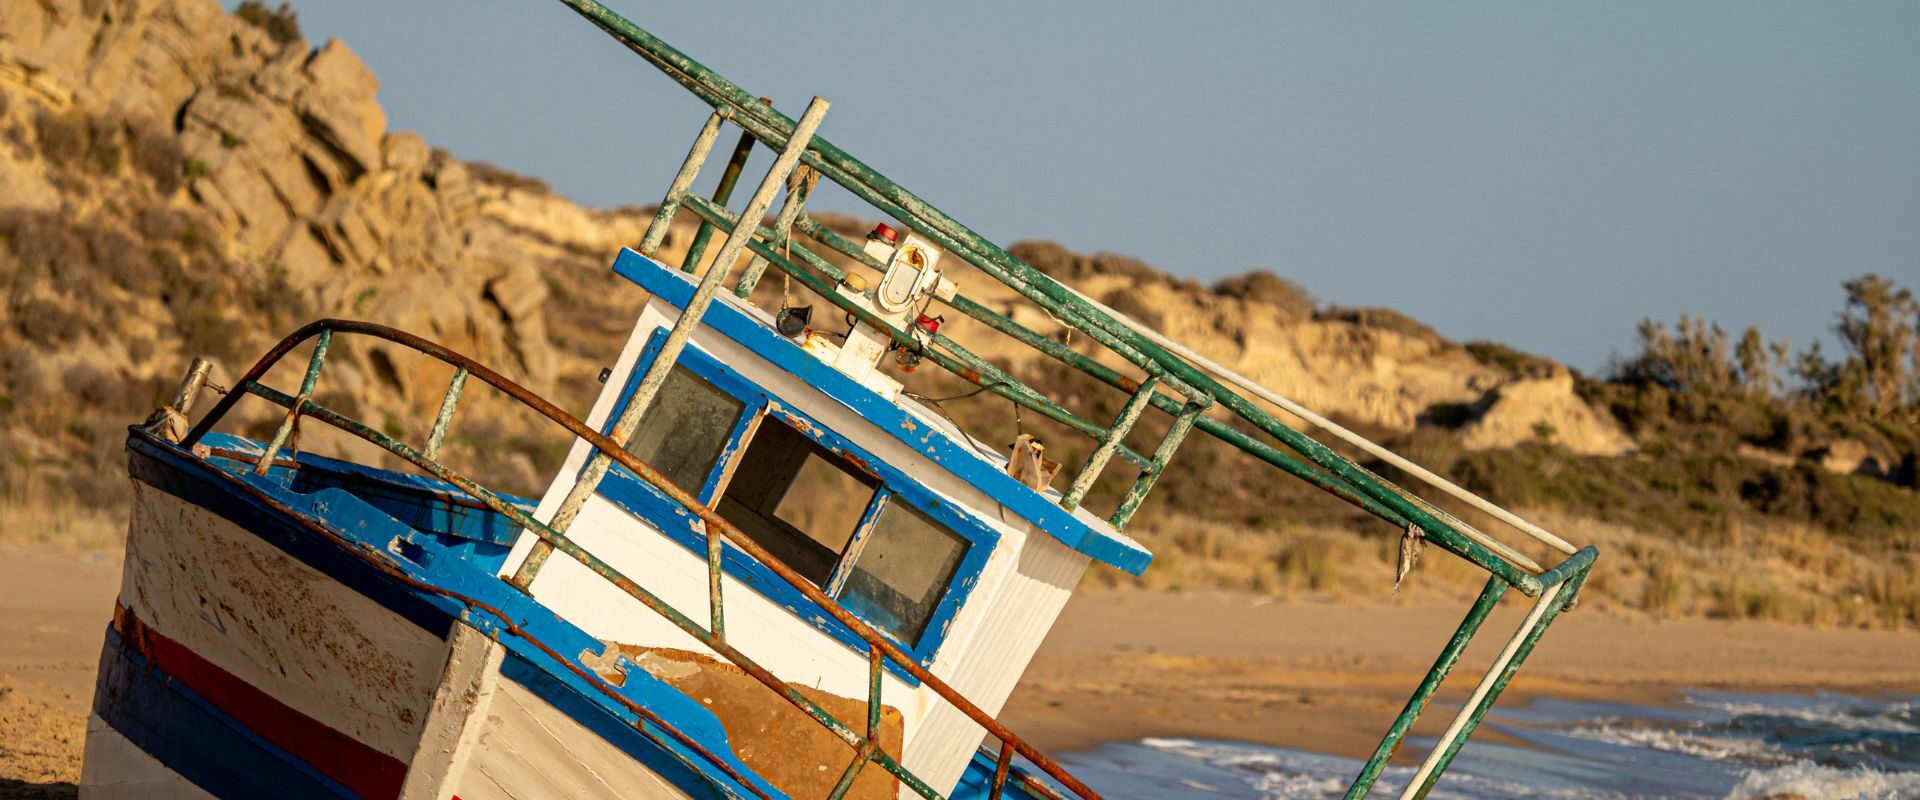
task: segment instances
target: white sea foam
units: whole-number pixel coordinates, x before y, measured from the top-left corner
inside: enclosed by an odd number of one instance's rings
[[[1602,722],[1577,726],[1561,732],[1566,735],[1590,741],[1677,753],[1715,761],[1730,761],[1768,765],[1783,764],[1793,760],[1760,738],[1709,734],[1693,730],[1626,726]]]
[[[1790,765],[1760,770],[1748,774],[1728,796],[1728,800],[1759,800],[1781,796],[1800,797],[1810,800],[1895,800],[1920,796],[1920,773],[1886,773],[1868,769],[1843,769],[1821,766],[1806,762],[1798,762]]]
[[[1186,739],[1148,738],[1140,743],[1147,747],[1239,773],[1246,783],[1239,790],[1207,784],[1204,788],[1231,796],[1254,796],[1268,800],[1324,800],[1342,797],[1359,766],[1359,761],[1330,756],[1225,742],[1200,742]],[[1623,795],[1597,789],[1545,790],[1521,781],[1508,781],[1455,771],[1429,796],[1434,800],[1479,800],[1483,798],[1531,797],[1564,800],[1609,800]],[[1414,769],[1406,767],[1389,767],[1383,774],[1375,792],[1389,796],[1413,777]]]
[[[1272,750],[1221,742],[1200,742],[1182,739],[1148,738],[1141,743],[1150,748],[1241,773],[1247,787],[1272,800],[1315,800],[1343,795],[1351,776],[1341,779],[1341,773],[1353,771],[1342,759],[1314,754]],[[1244,795],[1246,791],[1210,786],[1212,790],[1232,796]]]
[[[1796,719],[1829,729],[1899,734],[1920,733],[1920,727],[1907,720],[1914,716],[1915,708],[1909,701],[1886,704],[1872,703],[1855,698],[1832,696],[1793,702],[1772,703],[1747,698],[1722,698],[1709,696],[1693,698],[1693,704],[1701,708],[1721,712],[1729,717],[1748,716],[1769,716]]]

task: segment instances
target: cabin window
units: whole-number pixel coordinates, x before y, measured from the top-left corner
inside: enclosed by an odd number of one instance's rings
[[[706,503],[769,555],[910,652],[924,667],[945,637],[939,626],[966,601],[995,541],[995,532],[891,464],[882,461],[792,408],[697,346],[684,350],[628,447],[683,490]],[[662,534],[703,556],[705,544],[698,526],[667,520],[688,518],[687,511],[625,470],[615,469],[599,489],[605,498],[656,524]],[[723,569],[764,596],[796,612],[809,605],[804,596],[743,551],[723,549]],[[868,646],[837,620],[799,611],[807,623],[863,654]],[[621,402],[627,402],[647,364],[657,358],[668,331],[657,329],[638,361]],[[885,668],[912,685],[916,680],[890,664]]]
[[[892,495],[876,479],[774,415],[768,415],[747,446],[716,510],[767,551],[870,623],[912,647],[925,630],[969,548],[969,542]]]
[[[723,455],[733,428],[745,409],[745,403],[720,389],[681,365],[675,365],[653,403],[643,416],[627,449],[689,494],[699,496],[709,476]]]
[[[770,416],[765,418],[741,458],[716,510],[753,540],[817,586],[825,587],[876,495],[878,481],[792,427]]]
[[[906,642],[917,642],[927,626],[969,547],[969,542],[905,503],[887,502],[881,510],[856,555],[840,598],[841,603],[870,623]]]

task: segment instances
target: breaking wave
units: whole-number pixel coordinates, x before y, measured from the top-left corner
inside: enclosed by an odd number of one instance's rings
[[[1791,797],[1809,800],[1888,800],[1920,797],[1920,775],[1912,772],[1887,773],[1865,768],[1851,769],[1822,766],[1806,762],[1799,762],[1791,765],[1749,773],[1728,795],[1729,800],[1767,800],[1771,798]]]
[[[1522,743],[1514,746],[1477,740],[1467,746],[1431,796],[1437,800],[1526,797],[1596,800],[1659,798],[1858,800],[1920,799],[1920,719],[1913,699],[1874,699],[1828,694],[1804,696],[1696,693],[1678,708],[1653,708],[1604,703],[1544,700],[1520,709],[1497,711],[1486,723]],[[1116,743],[1066,758],[1077,771],[1115,798],[1262,798],[1266,800],[1316,800],[1341,797],[1362,763],[1354,759],[1236,742],[1152,737],[1137,743]],[[1413,777],[1413,768],[1389,767],[1376,785],[1375,795],[1393,796]],[[1432,741],[1415,739],[1408,746],[1424,750]]]

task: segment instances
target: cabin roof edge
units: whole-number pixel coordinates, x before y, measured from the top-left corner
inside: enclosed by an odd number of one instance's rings
[[[1070,511],[1012,477],[967,444],[954,439],[940,426],[929,426],[924,419],[814,357],[721,294],[701,322],[839,402],[1003,505],[1072,549],[1132,575],[1140,575],[1153,560],[1153,554],[1142,545],[1083,508]],[[611,270],[674,307],[684,309],[696,288],[692,277],[627,248],[622,248]]]

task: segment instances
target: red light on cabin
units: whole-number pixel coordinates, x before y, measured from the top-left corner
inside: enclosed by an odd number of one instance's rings
[[[873,231],[868,234],[868,239],[878,239],[883,241],[890,245],[898,243],[898,233],[888,225],[883,224],[877,224]]]

